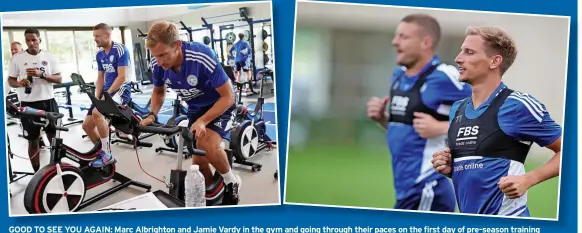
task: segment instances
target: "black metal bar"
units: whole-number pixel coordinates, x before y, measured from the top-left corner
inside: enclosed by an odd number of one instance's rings
[[[146,184],[132,180],[127,177],[116,172],[113,177],[113,180],[119,181],[121,184],[118,185],[103,192],[102,192],[95,196],[81,203],[77,210],[80,210],[101,200],[131,185],[145,189],[148,193],[151,189],[151,185]]]

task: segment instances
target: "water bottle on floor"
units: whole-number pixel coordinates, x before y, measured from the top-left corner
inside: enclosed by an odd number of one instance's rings
[[[203,176],[199,170],[199,165],[191,165],[185,180],[185,203],[186,207],[199,207],[206,206],[205,189],[205,180]]]

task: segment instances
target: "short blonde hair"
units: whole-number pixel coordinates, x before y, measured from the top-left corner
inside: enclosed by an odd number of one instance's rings
[[[479,35],[485,42],[487,48],[486,52],[490,55],[494,53],[497,53],[501,55],[502,59],[500,70],[502,75],[509,69],[515,60],[517,56],[517,47],[515,42],[508,34],[504,29],[498,27],[488,26],[469,26],[466,31],[466,35]]]
[[[146,42],[146,48],[153,48],[156,44],[161,43],[165,45],[173,46],[176,42],[176,41],[180,40],[179,30],[177,26],[173,23],[166,21],[160,21],[154,23],[150,28],[147,35]]]

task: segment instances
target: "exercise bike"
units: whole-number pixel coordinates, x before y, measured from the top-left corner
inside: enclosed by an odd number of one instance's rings
[[[138,135],[141,133],[148,133],[166,136],[167,137],[175,137],[177,140],[177,164],[176,168],[171,170],[170,179],[170,183],[160,180],[165,183],[168,190],[168,194],[160,190],[154,192],[154,194],[162,203],[171,208],[175,208],[184,207],[185,191],[185,178],[188,172],[182,168],[182,155],[185,146],[192,155],[201,156],[205,156],[206,152],[194,148],[194,136],[187,127],[177,126],[169,126],[158,124],[150,126],[139,126],[139,119],[131,109],[117,106],[109,94],[104,93],[104,100],[97,100],[92,93],[87,93],[95,106],[104,116],[110,120],[115,129],[129,135]],[[224,182],[222,175],[215,171],[212,184],[206,187],[206,194],[207,206],[222,205],[237,205],[239,201],[238,195],[234,195],[227,187]],[[230,162],[232,167],[232,156],[230,151],[226,150]]]
[[[74,73],[71,76],[72,84],[80,86],[80,92],[83,93],[89,92],[94,93],[95,91],[95,85],[86,83],[82,76],[78,74]],[[110,127],[109,137],[110,139],[110,144],[122,143],[125,144],[133,144],[131,138],[129,138],[125,135],[120,134]],[[132,100],[128,104],[129,107],[137,113],[136,116],[141,118],[146,116],[149,112],[149,106],[152,100],[150,100],[145,107],[141,107]],[[146,134],[138,136],[139,140],[140,140],[153,136],[150,134]],[[139,144],[140,146],[152,144],[150,143],[146,143],[140,142]],[[110,136],[115,133],[116,138],[114,139]],[[81,138],[86,138],[87,136],[85,133]]]
[[[131,185],[142,188],[149,192],[152,186],[132,180],[117,172],[114,163],[101,168],[93,168],[88,164],[97,158],[98,154],[101,150],[100,142],[89,151],[84,153],[76,150],[64,144],[63,140],[60,136],[60,131],[68,131],[68,129],[62,126],[62,119],[64,115],[60,113],[48,112],[31,108],[21,108],[11,105],[10,108],[11,113],[23,117],[38,117],[44,120],[44,123],[36,122],[33,123],[44,128],[50,125],[57,129],[56,135],[53,139],[50,147],[51,155],[50,163],[35,173],[25,189],[24,198],[24,207],[30,214],[73,212],[78,211],[118,191]],[[87,200],[84,200],[87,191],[111,180],[115,180],[121,183]],[[65,157],[79,164],[78,167],[62,161]]]
[[[173,110],[172,117],[167,121],[166,125],[169,127],[178,126],[187,127],[188,125],[187,108],[183,106],[180,98],[176,96],[176,98],[173,102],[172,107],[173,105]],[[163,141],[166,147],[157,147],[155,150],[156,153],[161,153],[162,151],[166,151],[176,153],[178,153],[178,149],[177,142],[175,137],[164,137]],[[191,154],[186,151],[183,152],[185,158],[191,157]]]
[[[230,148],[234,151],[234,163],[235,163],[251,167],[251,171],[261,171],[263,165],[248,161],[247,160],[253,157],[263,150],[267,149],[272,151],[273,145],[271,141],[266,132],[266,126],[262,116],[263,112],[264,99],[261,90],[261,95],[258,99],[255,108],[253,112],[248,112],[247,108],[243,105],[242,98],[242,90],[244,83],[235,82],[238,93],[237,114],[235,124],[230,134],[231,138]]]

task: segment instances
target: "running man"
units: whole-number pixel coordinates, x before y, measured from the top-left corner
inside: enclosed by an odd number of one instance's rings
[[[517,48],[515,42],[503,29],[495,27],[467,27],[466,38],[456,59],[460,72],[460,80],[472,85],[472,96],[454,104],[451,110],[449,122],[448,141],[449,147],[433,155],[432,165],[439,172],[452,178],[460,211],[466,213],[493,215],[530,217],[527,205],[527,190],[535,185],[559,175],[561,150],[562,127],[554,122],[542,103],[529,94],[512,90],[502,82],[502,77],[515,61],[517,54]],[[533,141],[542,147],[547,147],[555,153],[548,163],[536,169],[526,173],[523,165]]]
[[[98,75],[96,83],[95,97],[99,99],[103,98],[103,93],[108,92],[117,103],[121,105],[127,105],[131,99],[131,89],[128,74],[130,71],[128,67],[130,63],[130,58],[129,51],[126,46],[120,43],[112,41],[111,36],[112,28],[104,22],[96,25],[93,29],[94,40],[100,49],[96,55],[96,59],[98,66]],[[102,167],[114,163],[115,159],[111,154],[111,149],[109,143],[109,128],[108,123],[101,113],[91,104],[82,127],[92,142],[96,144],[101,143],[103,150],[101,150],[98,159],[92,162],[90,166],[97,167]]]
[[[206,157],[192,156],[192,163],[200,166],[200,171],[204,176],[207,185],[211,184],[213,175],[209,163],[222,175],[227,186],[227,193],[232,194],[232,199],[237,200],[241,179],[233,173],[228,161],[226,153],[221,147],[222,140],[226,139],[232,126],[236,109],[234,102],[235,98],[233,88],[230,80],[225,72],[213,50],[202,43],[181,41],[179,34],[179,28],[173,23],[163,21],[152,24],[146,42],[146,48],[151,51],[153,72],[152,78],[154,86],[151,98],[151,112],[140,124],[148,125],[154,122],[164,102],[167,87],[172,88],[188,105],[189,128],[195,133],[197,148],[207,151]]]
[[[250,66],[251,64],[250,59],[252,55],[252,49],[247,41],[245,41],[245,33],[238,33],[239,40],[229,49],[229,54],[233,54],[233,50],[235,53],[235,76],[236,82],[240,82],[240,78],[241,70],[245,72],[247,81],[252,77]]]
[[[397,52],[397,61],[400,66],[392,75],[392,83],[390,97],[379,98],[374,96],[368,103],[368,116],[380,124],[382,128],[387,130],[386,138],[392,159],[392,166],[396,195],[395,209],[402,209],[428,211],[451,212],[455,211],[455,203],[453,187],[450,181],[444,176],[435,172],[431,165],[432,154],[445,148],[446,133],[448,128],[447,122],[450,108],[453,103],[470,95],[471,91],[469,86],[458,81],[458,72],[455,67],[441,63],[435,53],[441,34],[440,26],[436,19],[428,15],[420,14],[414,14],[404,17],[398,27],[392,42]],[[390,103],[390,108],[386,112],[386,104]]]

